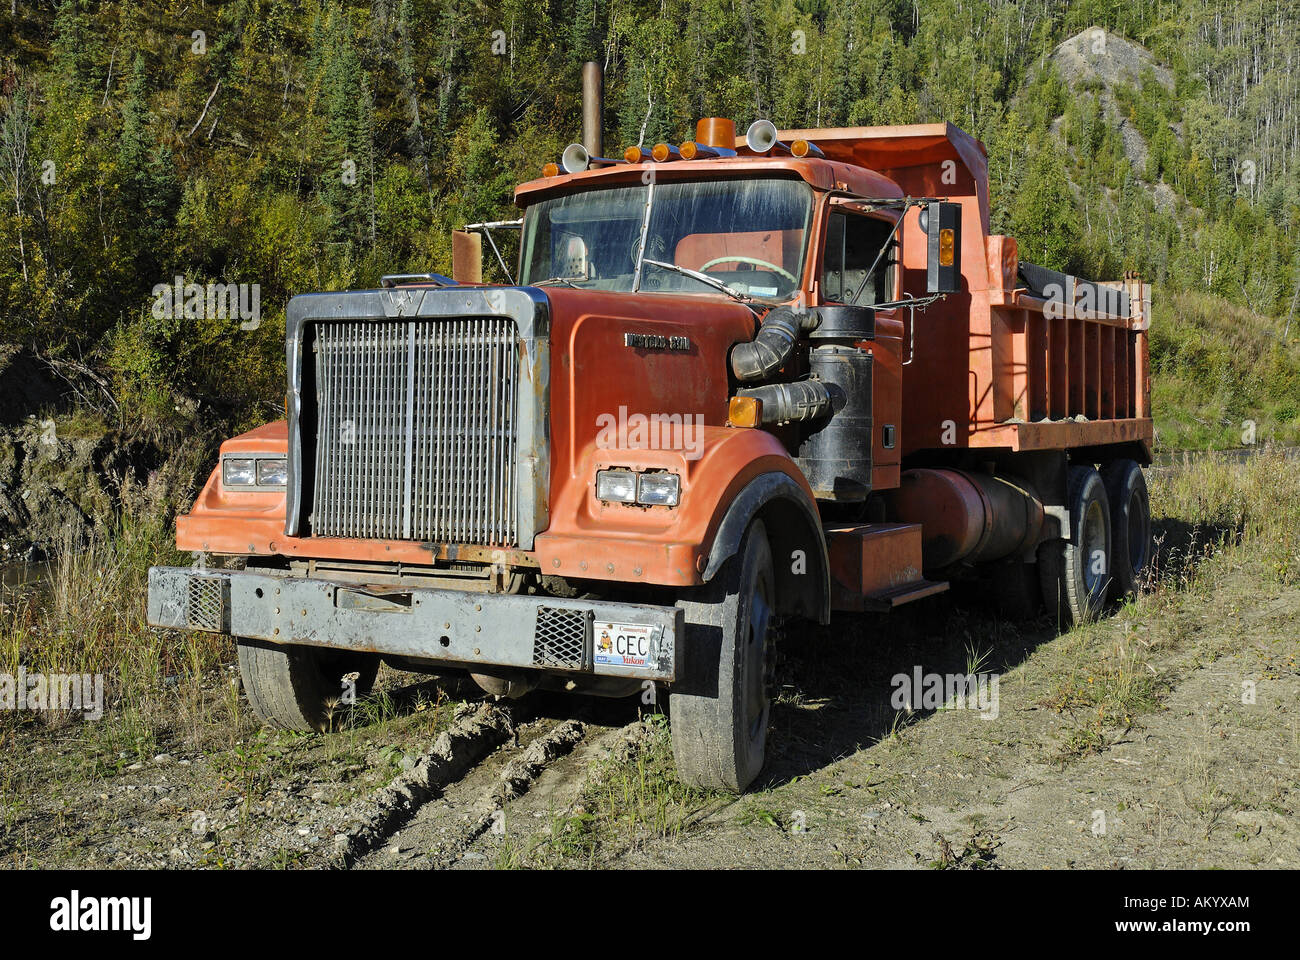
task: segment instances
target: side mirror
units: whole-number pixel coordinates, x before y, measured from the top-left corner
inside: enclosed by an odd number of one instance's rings
[[[482,283],[482,236],[477,233],[458,230],[452,230],[452,277],[458,283]]]
[[[961,204],[936,200],[921,209],[918,223],[927,236],[927,294],[958,293],[961,289],[961,268],[960,261],[961,239]]]

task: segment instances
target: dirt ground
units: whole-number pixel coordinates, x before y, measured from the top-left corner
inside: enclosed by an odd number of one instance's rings
[[[676,780],[663,704],[534,695],[515,702],[492,702],[463,682],[382,670],[379,689],[327,736],[261,731],[251,719],[232,666],[206,675],[198,686],[174,685],[175,721],[160,727],[108,717],[101,723],[8,717],[0,725],[0,861],[8,867],[277,867],[378,868],[647,867],[1182,868],[1300,866],[1300,684],[1300,587],[1248,551],[1204,549],[1166,558],[1160,585],[1103,621],[1060,633],[1044,618],[1023,625],[998,619],[982,602],[988,590],[978,583],[890,615],[843,618],[826,628],[788,628],[783,636],[767,766],[757,787],[742,798],[693,790]],[[894,678],[916,673],[996,675],[996,710],[950,701],[936,709],[897,709]],[[1179,534],[1169,521],[1160,537]]]

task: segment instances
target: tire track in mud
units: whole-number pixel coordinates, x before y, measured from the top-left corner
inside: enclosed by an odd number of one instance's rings
[[[367,855],[354,861],[357,869],[440,869],[489,866],[508,828],[515,837],[529,831],[514,829],[514,824],[531,825],[546,816],[568,817],[578,803],[599,762],[641,725],[639,720],[618,727],[598,710],[582,709],[576,717],[544,717],[519,724],[515,740],[503,742],[435,796],[430,797],[400,828],[390,831],[382,844],[371,846]]]
[[[462,778],[482,760],[503,744],[517,736],[517,725],[527,721],[527,707],[509,707],[483,702],[470,708],[435,740],[433,747],[406,772],[371,796],[352,802],[348,814],[354,825],[336,837],[333,859],[337,866],[348,868],[381,846],[430,801]]]

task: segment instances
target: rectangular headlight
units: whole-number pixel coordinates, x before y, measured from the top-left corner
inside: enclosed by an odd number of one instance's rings
[[[282,486],[287,484],[287,459],[258,459],[256,468],[257,484],[263,486]]]
[[[636,499],[638,503],[645,505],[659,505],[674,506],[678,504],[680,489],[680,476],[667,472],[645,472],[638,477]]]
[[[223,460],[223,486],[250,486],[256,483],[254,460],[250,458],[246,459],[238,459],[231,458]]]
[[[628,470],[603,470],[596,473],[596,497],[602,501],[632,503],[636,501],[637,480],[636,474]]]

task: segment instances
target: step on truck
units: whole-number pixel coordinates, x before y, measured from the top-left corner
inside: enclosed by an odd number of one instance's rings
[[[287,418],[225,441],[209,481],[177,526],[177,546],[196,555],[193,567],[151,569],[147,613],[154,626],[232,634],[250,706],[269,726],[329,730],[337,710],[372,684],[381,659],[403,669],[470,676],[490,694],[515,698],[537,688],[607,696],[666,695],[675,760],[685,782],[743,791],[764,767],[774,627],[781,621],[829,622],[833,611],[878,613],[943,592],[956,578],[986,578],[1009,615],[1047,611],[1062,625],[1092,618],[1140,585],[1151,549],[1144,467],[1152,454],[1146,333],[1151,309],[1143,281],[1091,282],[1020,261],[1015,238],[991,234],[985,148],[951,124],[782,131],[761,120],[739,136],[731,120],[706,117],[689,140],[604,158],[593,136],[514,191],[523,218],[456,233],[453,275],[387,276],[379,289],[299,295],[287,305]],[[504,229],[519,230],[518,263],[502,257]],[[508,282],[481,283],[485,248]]]

